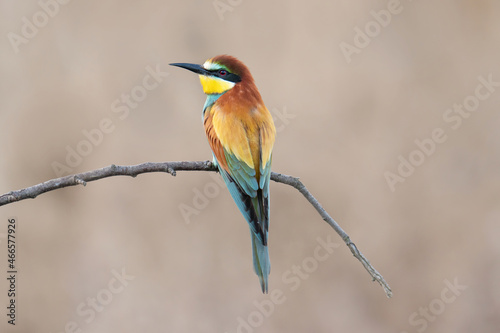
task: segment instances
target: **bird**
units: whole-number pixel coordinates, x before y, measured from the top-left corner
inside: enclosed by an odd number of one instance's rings
[[[276,131],[271,113],[266,107],[247,66],[237,58],[229,55],[219,55],[205,61],[202,65],[189,63],[171,63],[170,65],[186,69],[199,75],[203,91],[207,96],[202,113],[203,125],[213,157],[213,162],[217,167],[233,199],[249,226],[251,237],[254,270],[260,281],[262,293],[268,293],[268,277],[270,273],[270,261],[268,247],[269,219],[270,215],[270,195],[269,188],[273,147],[276,137]]]

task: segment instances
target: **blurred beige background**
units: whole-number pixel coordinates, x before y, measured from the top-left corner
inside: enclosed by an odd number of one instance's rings
[[[388,300],[339,238],[295,189],[272,182],[270,242],[271,262],[270,295],[262,295],[252,267],[249,229],[227,192],[209,173],[147,174],[135,178],[115,177],[53,192],[0,208],[0,332],[415,332],[498,332],[500,325],[500,176],[500,86],[481,87],[479,76],[500,83],[500,2],[492,0],[434,1],[280,1],[72,1],[64,5],[42,0],[48,16],[37,1],[0,1],[0,111],[0,193],[4,193],[55,178],[54,161],[66,165],[74,174],[114,164],[125,165],[150,162],[212,159],[200,120],[204,97],[196,75],[167,65],[171,62],[201,62],[222,52],[237,56],[249,66],[279,131],[274,153],[273,170],[299,177],[393,287],[394,297]],[[7,218],[17,217],[18,270],[17,326],[7,325],[6,238]],[[400,158],[411,158],[421,164],[391,188],[386,180],[387,173],[397,174]],[[428,157],[418,152],[415,140],[428,140],[436,128],[447,138]],[[104,118],[113,128],[89,148],[84,133],[99,127]],[[321,262],[316,256],[319,240],[341,244]],[[164,72],[155,88],[145,91],[142,81],[155,69]],[[67,149],[80,149],[87,154],[72,167],[66,164]],[[450,114],[447,110],[465,102],[476,111]],[[120,99],[133,93],[136,98],[127,106]],[[198,190],[209,194],[207,201],[194,197]],[[180,211],[189,205],[194,213],[187,218]],[[127,278],[121,282],[114,277],[124,272]],[[349,44],[349,57],[340,48]],[[279,304],[269,305],[274,296],[278,296]],[[27,25],[37,23],[36,32]]]

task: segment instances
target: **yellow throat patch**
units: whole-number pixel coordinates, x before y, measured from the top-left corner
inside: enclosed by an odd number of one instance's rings
[[[205,94],[221,94],[229,90],[234,87],[235,83],[234,82],[226,81],[220,78],[201,75],[199,75],[200,80],[203,90]]]

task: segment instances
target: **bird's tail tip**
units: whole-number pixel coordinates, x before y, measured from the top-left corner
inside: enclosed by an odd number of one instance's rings
[[[260,284],[261,284],[262,293],[264,294],[268,294],[268,276],[265,276],[259,275]]]
[[[270,262],[268,250],[268,247],[262,244],[256,236],[252,232],[253,253],[254,269],[259,278],[261,286],[262,292],[266,295],[268,292],[268,277],[270,273]]]

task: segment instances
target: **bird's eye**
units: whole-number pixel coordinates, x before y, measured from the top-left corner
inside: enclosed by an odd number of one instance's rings
[[[218,73],[220,76],[224,76],[227,75],[227,71],[225,70],[219,70]]]

